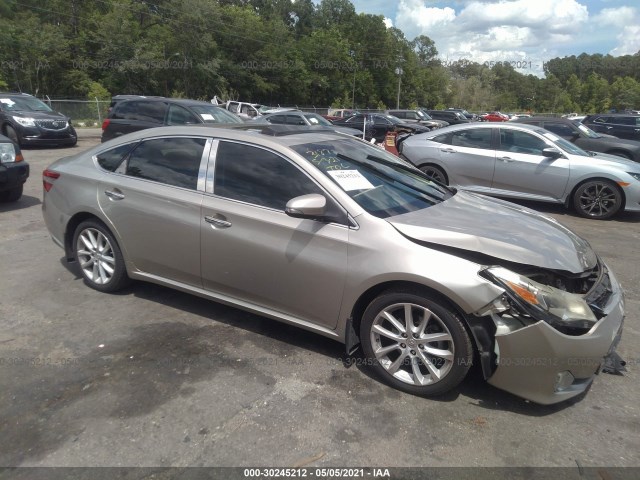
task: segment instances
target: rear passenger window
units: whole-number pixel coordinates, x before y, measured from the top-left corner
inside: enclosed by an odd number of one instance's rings
[[[545,123],[544,128],[552,132],[561,137],[570,138],[574,136],[575,130],[568,125],[559,123]]]
[[[127,163],[126,174],[130,176],[174,186],[196,190],[200,165],[206,140],[201,138],[181,138],[163,138],[144,141],[132,152]]]
[[[101,168],[114,173],[118,167],[122,162],[127,153],[133,149],[136,143],[132,143],[120,146],[96,155],[97,161]]]
[[[455,146],[471,148],[488,149],[492,149],[492,129],[488,128],[482,129],[477,129],[464,130],[452,132],[450,145]]]

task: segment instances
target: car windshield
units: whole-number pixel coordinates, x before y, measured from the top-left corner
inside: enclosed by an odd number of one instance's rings
[[[590,157],[591,155],[585,151],[581,149],[574,144],[546,130],[538,129],[536,133],[540,134],[558,146],[563,150],[571,154],[576,155]]]
[[[52,110],[48,105],[36,98],[32,97],[14,97],[10,98],[0,98],[0,103],[2,103],[3,109],[10,111],[36,111],[51,112]]]
[[[379,115],[385,118],[395,124],[402,123],[403,123],[403,121],[397,117],[387,114],[385,115]]]
[[[197,105],[189,107],[200,116],[205,123],[245,123],[240,118],[219,107],[204,105]]]
[[[311,125],[315,125],[332,126],[332,124],[327,120],[321,116],[317,114],[313,113],[308,113],[310,114],[304,114],[304,116],[308,121]]]
[[[583,132],[585,134],[590,138],[600,138],[601,136],[597,133],[585,125],[583,124],[578,124],[577,126],[579,130]]]
[[[349,139],[341,139],[332,141],[318,142],[295,145],[291,147],[334,182],[365,210],[376,217],[385,218],[427,208],[444,201],[453,195],[454,191],[429,179],[416,168],[383,150],[360,141]]]
[[[421,110],[418,110],[418,114],[424,119],[422,120],[433,120],[433,118],[427,113]]]

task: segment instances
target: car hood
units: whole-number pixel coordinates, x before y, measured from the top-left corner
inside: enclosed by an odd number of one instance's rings
[[[348,127],[341,126],[337,126],[331,125],[333,126],[326,126],[327,128],[331,128],[334,130],[338,132],[356,136],[358,135],[361,136],[362,134],[362,130],[357,129]]]
[[[640,149],[640,141],[624,139],[619,138],[611,135],[605,134],[600,134],[599,132],[600,137],[596,139],[589,139],[594,140],[603,143],[609,144],[613,146],[624,146],[628,148]]]
[[[580,156],[579,158],[584,165],[593,166],[597,165],[601,166],[618,168],[627,171],[638,171],[640,167],[639,163],[620,156],[597,152],[590,152],[596,155],[588,157]],[[572,156],[573,161],[577,156]]]
[[[9,112],[12,115],[37,119],[45,119],[68,120],[70,118],[58,112],[53,111],[47,112],[43,111],[23,110],[16,110]]]
[[[466,192],[458,191],[455,195],[443,202],[426,209],[392,217],[387,219],[400,233],[416,241],[479,253],[511,262],[578,274],[595,267],[598,258],[588,242],[554,220],[529,209],[504,201]]]

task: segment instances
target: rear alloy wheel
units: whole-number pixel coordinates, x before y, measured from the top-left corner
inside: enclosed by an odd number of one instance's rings
[[[426,175],[436,181],[445,185],[448,185],[447,177],[443,170],[436,166],[432,165],[426,165],[419,168]]]
[[[123,257],[115,239],[109,231],[101,222],[94,220],[87,220],[79,225],[75,232],[74,239],[75,256],[85,281],[90,287],[103,292],[113,292],[121,289],[129,283],[129,279],[126,273]]]
[[[368,365],[372,365],[374,370],[383,381],[400,390],[413,394],[424,396],[440,395],[456,387],[464,378],[471,365],[472,357],[472,348],[470,339],[461,321],[449,307],[428,298],[419,293],[401,292],[390,292],[377,297],[365,311],[362,319],[360,337]]]
[[[622,206],[623,202],[622,194],[617,186],[612,182],[605,180],[593,180],[584,183],[578,187],[573,197],[573,203],[577,213],[584,217],[598,219],[606,219],[610,218],[618,212]]]
[[[8,124],[5,128],[6,136],[11,140],[17,145],[20,146],[20,142],[19,137],[17,133],[13,127],[9,125]]]

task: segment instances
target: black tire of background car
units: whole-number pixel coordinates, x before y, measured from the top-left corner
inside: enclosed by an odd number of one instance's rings
[[[431,178],[445,185],[448,185],[448,180],[447,176],[444,171],[440,168],[434,165],[424,165],[420,167],[421,171],[430,178]]]
[[[19,137],[17,133],[13,127],[9,125],[8,124],[5,128],[5,132],[7,137],[19,146],[20,146],[20,141]]]
[[[577,187],[573,196],[573,207],[579,215],[588,218],[604,220],[612,217],[620,210],[623,205],[623,195],[618,186],[611,181],[600,179],[583,182]],[[606,212],[597,204],[600,202],[612,203]]]

